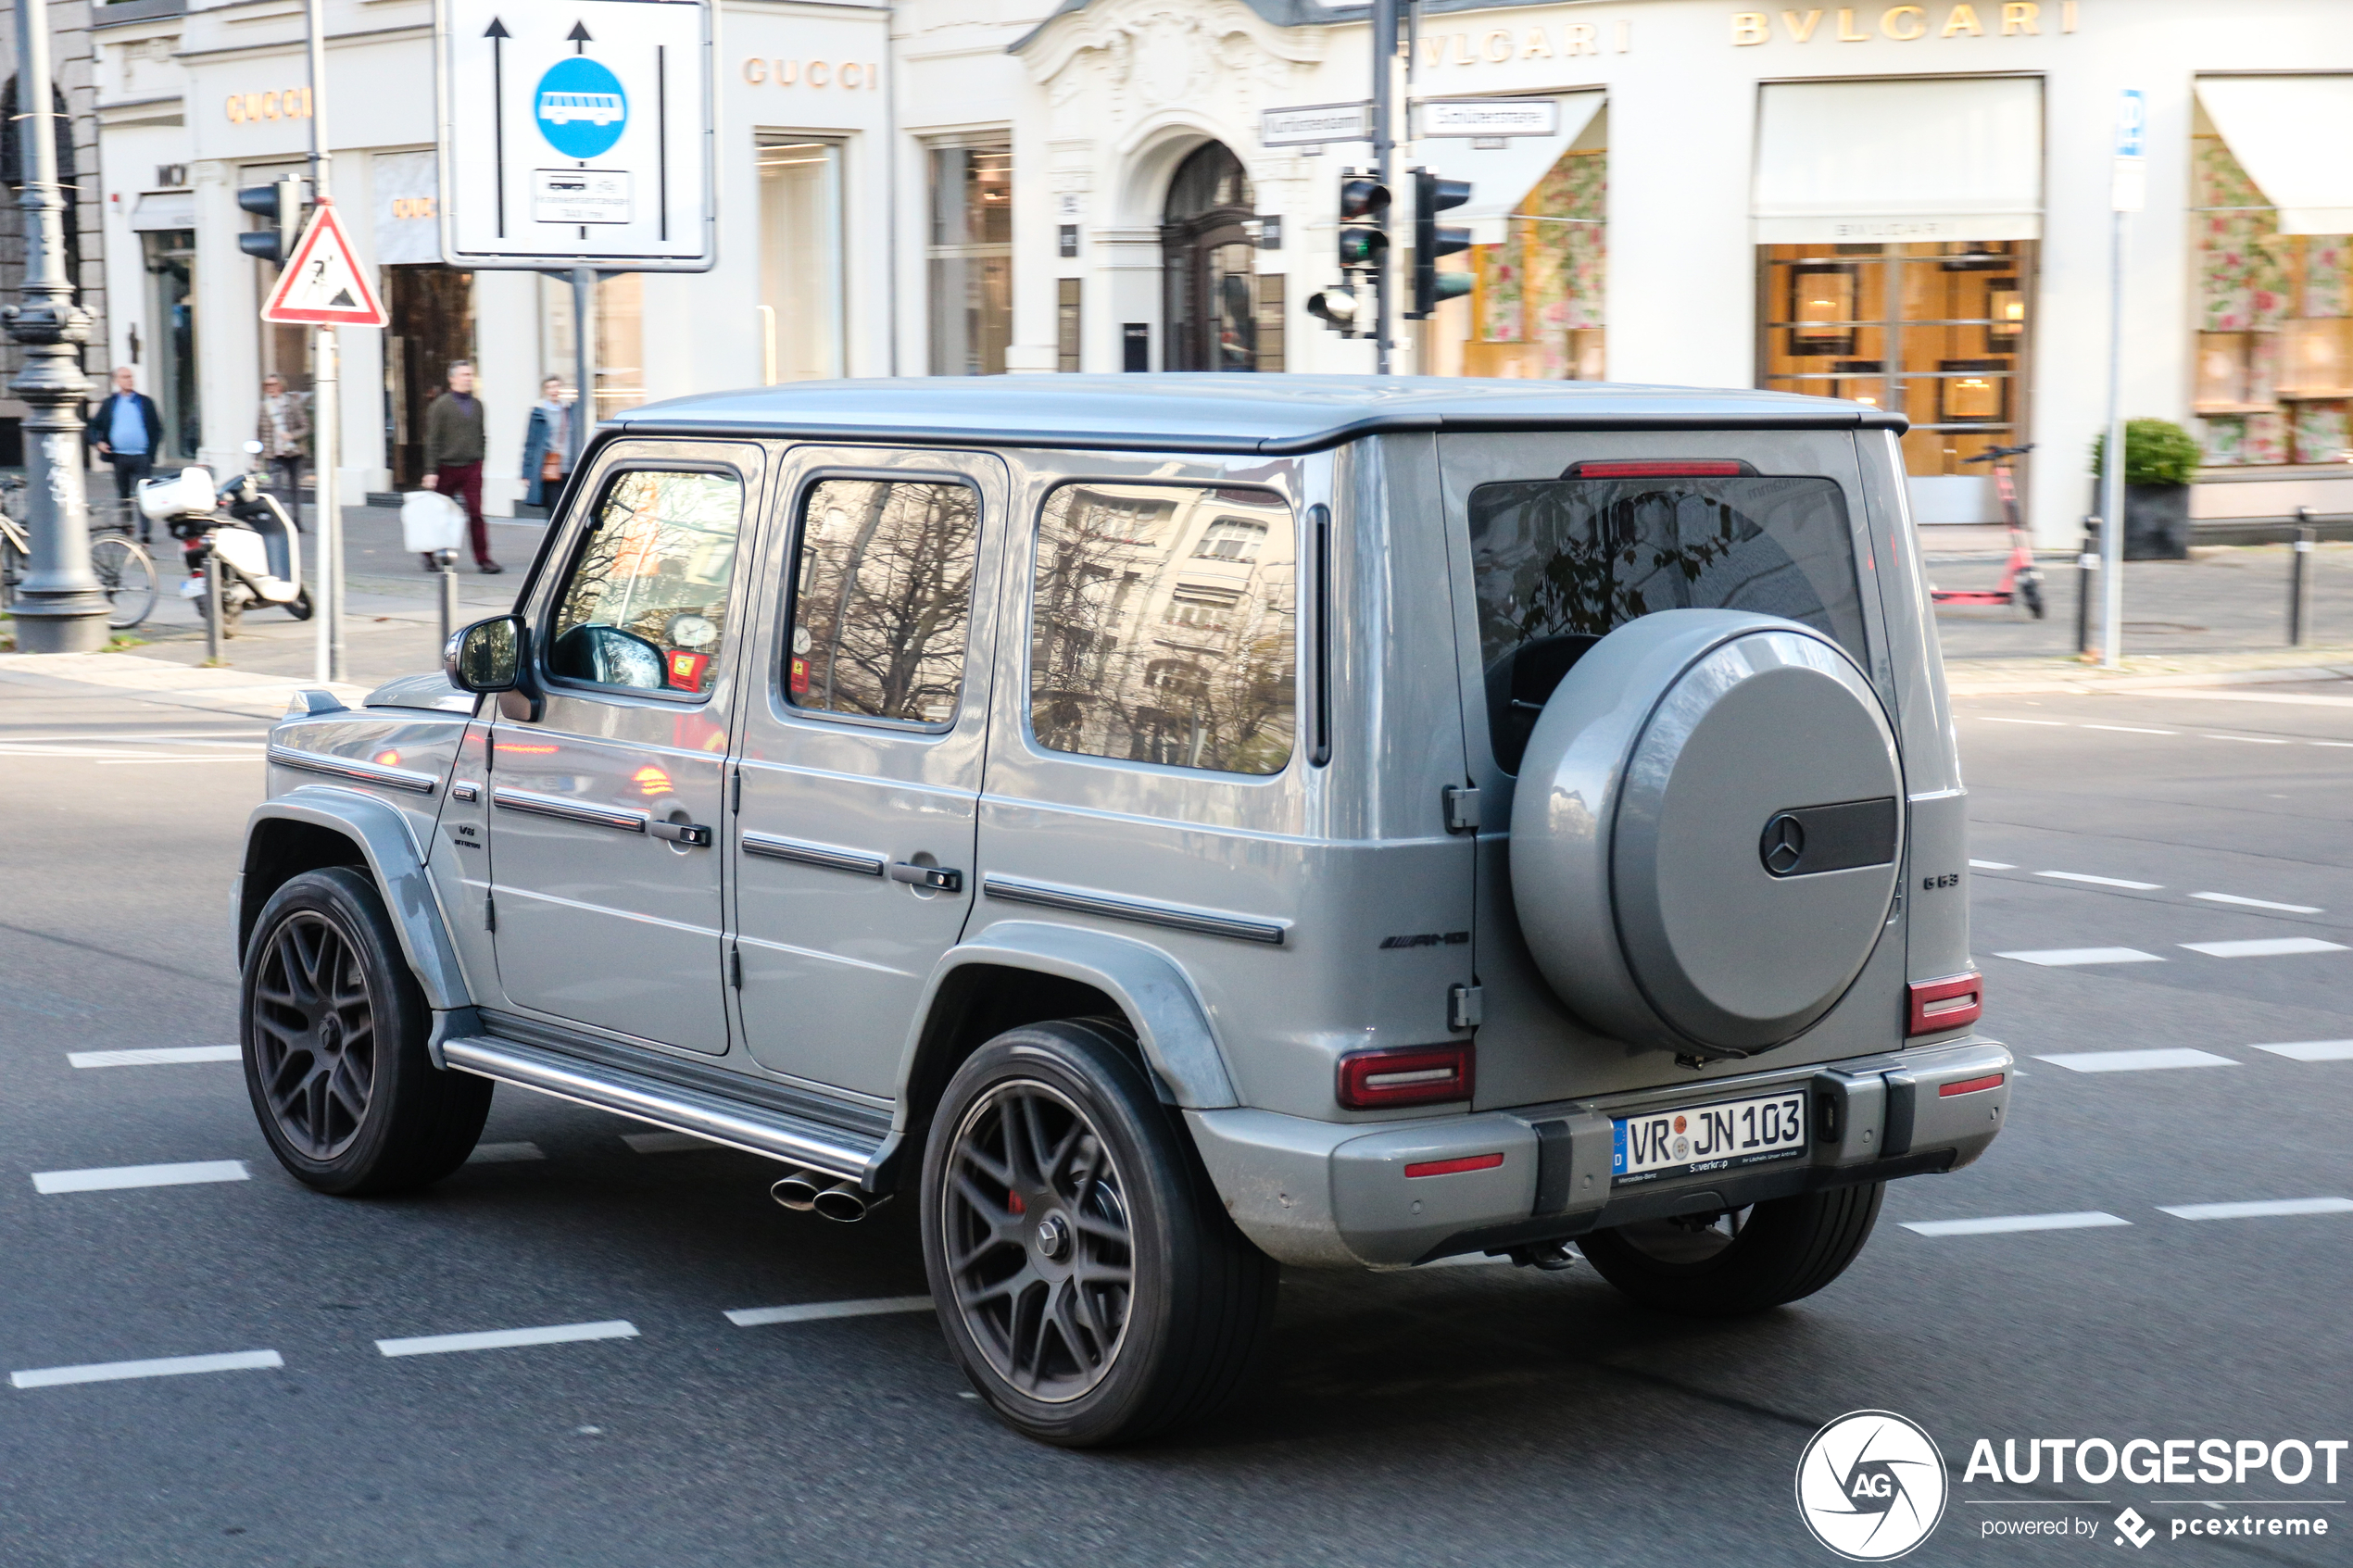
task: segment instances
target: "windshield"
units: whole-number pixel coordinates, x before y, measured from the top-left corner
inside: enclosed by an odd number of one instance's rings
[[[1492,746],[1499,766],[1515,772],[1545,700],[1577,658],[1616,627],[1642,615],[1678,608],[1736,608],[1781,617],[1824,632],[1862,663],[1868,658],[1851,532],[1840,487],[1828,477],[1680,476],[1549,479],[1480,483],[1469,496],[1468,517]]]

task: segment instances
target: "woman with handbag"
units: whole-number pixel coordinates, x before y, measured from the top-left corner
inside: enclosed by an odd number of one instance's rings
[[[527,482],[525,504],[551,509],[567,475],[571,446],[570,433],[571,407],[563,400],[561,379],[550,375],[542,382],[542,398],[531,408],[521,471]]]

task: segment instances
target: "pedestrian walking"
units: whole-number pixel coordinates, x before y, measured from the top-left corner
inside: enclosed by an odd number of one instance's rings
[[[484,412],[474,390],[475,372],[470,361],[453,361],[447,372],[447,390],[434,400],[427,409],[424,451],[424,485],[462,505],[467,514],[472,546],[479,572],[497,575],[504,569],[490,557],[486,525],[482,510],[482,470],[485,446]],[[430,554],[423,558],[426,571],[437,570]]]
[[[551,508],[568,474],[571,450],[571,407],[562,399],[560,377],[549,376],[542,380],[542,399],[531,408],[521,470],[529,482],[524,500],[531,506]]]
[[[85,440],[113,466],[120,511],[127,518],[134,512],[130,503],[141,480],[148,477],[162,445],[163,424],[155,402],[136,390],[134,368],[122,364],[112,371],[114,392],[95,404],[85,427]],[[152,523],[141,513],[138,521],[142,542],[152,542]]]
[[[300,521],[300,479],[311,429],[306,398],[288,390],[282,376],[273,370],[264,377],[256,434],[272,481],[271,488],[278,492],[291,518]]]

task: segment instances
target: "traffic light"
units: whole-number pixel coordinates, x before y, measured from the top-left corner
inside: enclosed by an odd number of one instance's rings
[[[237,236],[238,248],[253,257],[283,265],[294,251],[302,222],[305,181],[291,177],[268,185],[241,188],[237,194],[237,204],[242,209],[275,220],[272,227],[249,231]]]
[[[1341,283],[1309,295],[1306,307],[1309,312],[1345,337],[1355,336],[1361,304],[1360,294],[1354,289]]]
[[[1457,272],[1440,273],[1436,267],[1437,258],[1468,249],[1473,240],[1469,229],[1438,226],[1437,213],[1464,205],[1473,194],[1470,182],[1441,179],[1423,168],[1413,170],[1415,238],[1413,262],[1413,309],[1403,313],[1409,320],[1430,318],[1439,303],[1468,293],[1473,283],[1470,275]]]
[[[1385,261],[1390,241],[1384,231],[1385,215],[1390,205],[1390,192],[1376,179],[1343,171],[1340,190],[1338,251],[1341,268],[1378,270]]]

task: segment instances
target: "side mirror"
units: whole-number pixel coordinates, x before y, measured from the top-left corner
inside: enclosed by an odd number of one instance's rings
[[[520,617],[507,614],[472,623],[453,633],[444,650],[444,670],[450,684],[459,690],[479,694],[517,690],[522,679],[522,657],[525,634]]]

